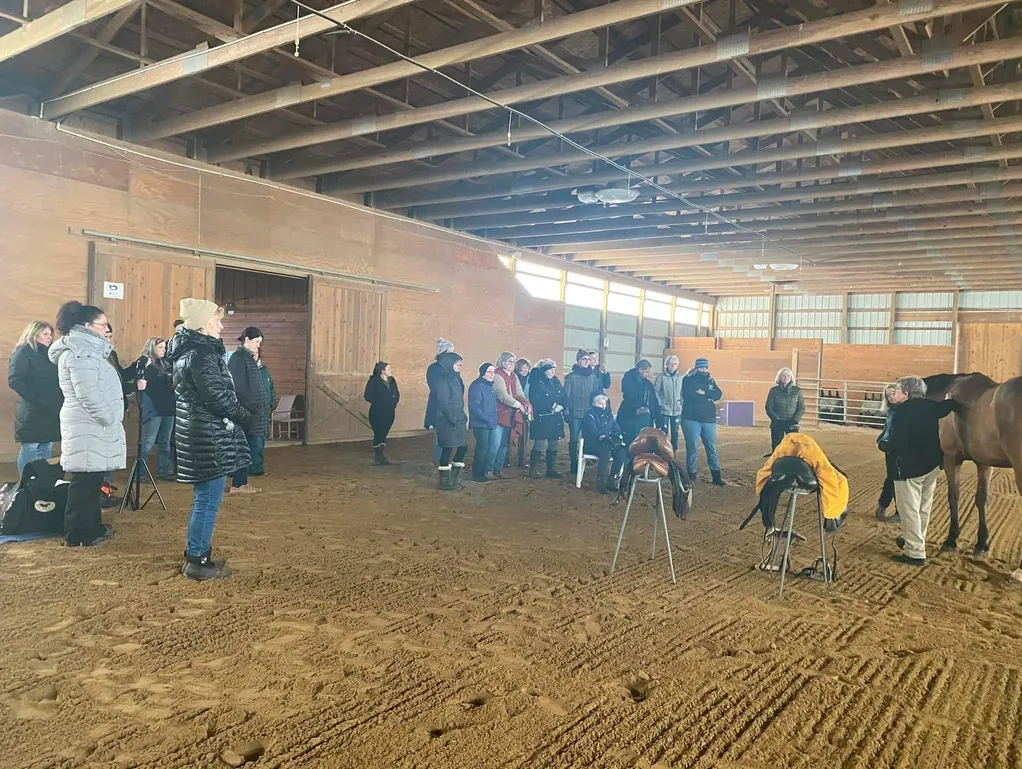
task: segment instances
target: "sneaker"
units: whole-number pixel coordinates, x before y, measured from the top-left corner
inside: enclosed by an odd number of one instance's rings
[[[904,554],[899,554],[891,557],[892,561],[900,564],[921,567],[927,565],[927,561],[924,557],[923,559],[913,558]]]
[[[250,485],[246,484],[245,486],[239,487],[232,487],[229,493],[234,494],[254,494],[259,492],[260,490]]]
[[[186,556],[186,561],[182,570],[182,574],[187,578],[196,581],[203,581],[230,577],[232,572],[225,567],[219,567],[206,556],[200,557]]]
[[[212,558],[212,549],[210,548],[206,553],[205,558],[218,569],[224,569],[227,560],[223,558]],[[182,573],[183,575],[188,564],[188,556],[186,550],[183,556],[184,560],[182,567]]]

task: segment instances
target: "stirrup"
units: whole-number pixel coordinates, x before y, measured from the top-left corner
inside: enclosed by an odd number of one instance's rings
[[[799,576],[816,581],[823,582],[828,582],[824,568],[824,559],[819,557],[809,566],[805,567],[799,572]],[[830,571],[830,582],[836,578],[833,567],[828,564],[827,571]]]

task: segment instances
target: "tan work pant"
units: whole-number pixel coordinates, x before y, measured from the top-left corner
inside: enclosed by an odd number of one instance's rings
[[[905,540],[904,553],[911,558],[926,559],[926,538],[939,468],[935,469],[923,476],[906,480],[895,481],[895,492],[898,512],[900,516],[903,534]]]

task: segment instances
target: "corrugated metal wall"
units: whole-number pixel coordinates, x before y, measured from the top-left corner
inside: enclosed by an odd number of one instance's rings
[[[780,338],[819,338],[828,343],[837,343],[841,341],[842,307],[842,295],[778,295],[775,300],[776,314],[775,320],[776,336]]]
[[[849,296],[848,311],[848,332],[847,341],[852,344],[890,344],[890,314],[891,294],[853,294]]]
[[[959,296],[959,310],[990,310],[994,311],[1009,310],[1022,310],[1022,291],[962,291]]]

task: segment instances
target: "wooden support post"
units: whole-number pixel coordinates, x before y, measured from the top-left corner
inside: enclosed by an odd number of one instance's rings
[[[960,290],[956,289],[953,293],[952,324],[953,366],[953,373],[959,373],[959,318]]]
[[[848,343],[848,325],[849,303],[849,292],[842,293],[841,324],[839,340],[843,344]]]
[[[888,344],[893,345],[895,337],[895,322],[897,298],[897,292],[892,292],[890,295],[890,307],[888,323]]]
[[[637,321],[637,333],[635,347],[635,358],[636,362],[642,358],[642,343],[644,335],[644,321],[645,299],[645,290],[640,288],[639,297],[639,309]]]
[[[776,284],[771,282],[769,300],[768,331],[768,350],[773,350],[775,345],[776,323]]]

